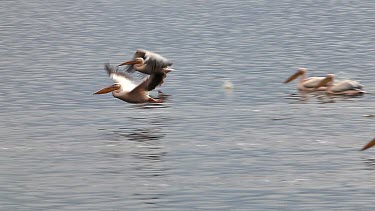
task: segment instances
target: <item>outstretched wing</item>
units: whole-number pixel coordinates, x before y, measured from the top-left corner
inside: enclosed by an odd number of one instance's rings
[[[145,55],[146,59],[145,58],[145,63],[151,73],[161,72],[161,69],[172,65],[173,63],[164,57],[159,54],[148,51]]]
[[[105,64],[105,69],[110,77],[115,81],[120,84],[123,91],[129,92],[136,88],[137,86],[131,76],[125,73],[118,71],[118,69],[117,67],[115,68],[108,63]]]
[[[153,90],[158,86],[159,86],[164,82],[164,78],[165,78],[167,74],[165,73],[157,73],[159,74],[154,74],[149,77],[148,82],[146,86],[146,88],[148,91],[152,91]]]
[[[158,86],[162,84],[166,75],[167,74],[164,73],[160,74],[154,74],[147,77],[147,79],[142,82],[136,87],[130,92],[132,93],[134,93],[139,92],[137,93],[144,92],[148,92],[153,90]]]

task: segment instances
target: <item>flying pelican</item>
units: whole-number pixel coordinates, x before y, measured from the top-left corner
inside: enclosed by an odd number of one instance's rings
[[[374,139],[365,145],[361,150],[362,151],[370,148],[374,146],[375,146],[375,137]]]
[[[310,77],[306,78],[307,70],[306,68],[299,68],[296,73],[289,77],[284,83],[288,83],[294,80],[299,77],[300,77],[300,79],[297,86],[298,90],[303,91],[323,91],[327,88],[323,86],[318,89],[315,89],[315,87],[325,78],[323,77]]]
[[[116,83],[110,86],[104,88],[94,93],[95,94],[105,94],[111,92],[114,97],[129,103],[144,103],[148,102],[153,103],[161,103],[162,100],[151,98],[148,93],[163,82],[164,75],[158,74],[154,74],[148,77],[140,83],[136,84],[128,74],[120,72],[112,67],[108,64],[105,64],[105,69],[109,75]]]
[[[173,70],[170,67],[173,63],[159,54],[150,51],[144,50],[137,50],[133,56],[133,59],[129,61],[123,62],[117,66],[130,65],[126,70],[128,72],[134,72],[135,70],[148,75],[165,73],[163,74],[165,74]]]
[[[327,94],[338,95],[346,95],[351,96],[356,95],[360,95],[365,93],[365,91],[363,91],[363,85],[362,85],[356,81],[350,80],[346,80],[336,83],[338,84],[333,84],[334,78],[334,74],[327,74],[325,78],[315,87],[318,89],[322,86],[327,86],[326,92]]]

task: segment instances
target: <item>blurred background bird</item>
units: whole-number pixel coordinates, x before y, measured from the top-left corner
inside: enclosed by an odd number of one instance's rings
[[[318,90],[323,87],[326,87],[325,91],[327,94],[338,95],[346,95],[351,96],[364,94],[365,92],[363,89],[363,85],[356,81],[351,80],[347,80],[341,81],[335,84],[334,83],[335,75],[333,74],[327,74],[325,78],[319,82],[319,84],[314,87]]]

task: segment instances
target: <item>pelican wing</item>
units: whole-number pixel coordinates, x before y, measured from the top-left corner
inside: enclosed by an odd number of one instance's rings
[[[167,74],[163,73],[157,73],[159,74],[154,74],[149,77],[149,82],[147,84],[147,90],[150,91],[154,90],[157,86],[159,86],[164,82],[164,78],[165,78]]]
[[[363,87],[363,85],[362,85],[356,81],[349,80],[345,80],[338,83],[333,86],[332,85],[331,91],[334,92],[341,92],[349,90],[361,90]]]
[[[307,78],[303,83],[303,86],[306,88],[314,88],[326,77],[311,77]]]
[[[151,91],[163,83],[163,81],[166,76],[165,72],[161,74],[154,74],[147,77],[147,78],[131,91],[131,94],[136,93],[143,93]]]
[[[133,59],[138,58],[140,57],[144,59],[145,64],[145,68],[142,72],[149,75],[157,73],[161,73],[163,68],[167,67],[172,65],[173,63],[164,57],[156,53],[150,52],[152,51],[142,50],[137,50],[135,54],[133,55]],[[129,72],[134,72],[135,70],[132,64],[126,71]]]
[[[107,63],[106,65],[105,63],[105,69],[110,77],[115,81],[120,84],[123,91],[129,92],[133,90],[137,86],[131,76],[125,73],[121,72],[118,71],[118,68],[114,68],[114,67]]]
[[[145,57],[145,63],[150,65],[155,68],[164,68],[172,65],[173,63],[164,57],[159,54],[148,51],[146,51]]]

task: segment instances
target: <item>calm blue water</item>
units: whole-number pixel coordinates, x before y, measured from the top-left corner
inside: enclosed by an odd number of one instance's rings
[[[324,1],[169,1],[56,1],[0,1],[0,82],[1,86],[0,103],[0,210],[260,210],[375,210],[375,149],[359,152],[360,148],[374,137],[375,77],[374,35],[375,31],[375,2],[338,0]],[[163,106],[148,106],[127,104],[108,95],[91,95],[97,90],[112,83],[103,69],[103,63],[117,64],[130,58],[136,49],[146,49],[157,52],[173,61],[175,72],[170,73],[160,89],[169,96]],[[334,72],[339,79],[359,80],[369,94],[357,98],[330,97],[320,94],[301,94],[296,89],[296,83],[281,83],[299,67],[308,67],[311,75],[318,76]],[[232,81],[234,90],[224,90],[224,81]]]

